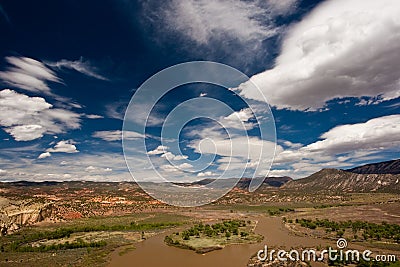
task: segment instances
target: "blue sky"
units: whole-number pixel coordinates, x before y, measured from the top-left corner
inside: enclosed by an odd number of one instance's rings
[[[152,114],[154,124],[147,127],[146,137],[132,130],[124,136],[129,141],[145,140],[148,154],[166,175],[180,177],[179,168],[190,170],[195,167],[192,161],[200,157],[199,142],[210,137],[214,143],[203,143],[203,152],[208,156],[217,148],[213,163],[206,169],[190,174],[197,179],[218,177],[227,162],[227,152],[223,150],[227,136],[214,120],[196,119],[187,124],[180,135],[179,145],[182,153],[160,143],[161,123],[177,105],[193,98],[213,98],[230,106],[234,116],[247,126],[251,146],[271,145],[260,137],[260,126],[252,126],[255,116],[247,109],[246,102],[259,103],[260,99],[251,84],[257,85],[270,104],[276,127],[276,141],[275,157],[269,175],[276,176],[304,177],[323,168],[349,168],[361,164],[399,158],[400,140],[400,73],[398,69],[400,62],[400,3],[395,0],[347,0],[313,1],[289,0],[243,1],[235,0],[139,1],[117,0],[95,1],[6,1],[0,3],[0,181],[27,180],[74,180],[111,181],[132,180],[124,159],[121,141],[124,114],[132,96],[148,78],[167,67],[190,61],[214,61],[232,66],[250,77],[230,90],[213,85],[201,84],[186,85],[167,94],[156,106]],[[270,160],[242,156],[240,136],[233,136],[230,145],[236,148],[232,166],[248,164],[250,169],[257,165],[263,166],[258,175],[266,174],[271,164]],[[222,121],[236,129],[228,114],[221,114]],[[269,106],[257,105],[259,114],[269,114]],[[168,167],[159,160],[173,162],[179,170]],[[131,107],[140,119],[141,105]],[[146,170],[139,161],[132,164]],[[193,105],[193,111],[201,109]]]

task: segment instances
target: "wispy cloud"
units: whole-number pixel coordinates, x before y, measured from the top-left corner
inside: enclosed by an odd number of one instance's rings
[[[99,72],[97,68],[91,64],[88,60],[84,60],[82,56],[79,60],[75,60],[75,61],[63,59],[59,61],[55,62],[46,62],[46,65],[56,68],[60,69],[64,68],[77,71],[87,76],[102,80],[108,81],[109,79],[102,75],[97,72]]]
[[[118,141],[122,140],[122,136],[124,135],[124,139],[127,140],[133,140],[141,138],[144,138],[144,135],[139,133],[130,131],[126,131],[122,132],[121,130],[111,130],[109,131],[97,131],[93,133],[93,137],[102,139],[106,141]]]
[[[206,56],[210,59],[223,57],[226,62],[236,63],[241,62],[242,66],[247,63],[268,55],[267,50],[263,49],[263,41],[282,32],[282,29],[274,23],[277,16],[292,13],[296,8],[297,0],[288,0],[280,1],[272,0],[264,1],[252,0],[248,1],[232,0],[211,1],[205,0],[190,0],[186,1],[173,0],[164,2],[154,1],[143,1],[143,17],[147,18],[144,25],[152,25],[152,29],[156,29],[158,42],[167,40],[171,37],[181,39],[180,49],[186,49],[193,53],[200,51],[202,57]]]
[[[115,119],[123,120],[126,109],[129,101],[120,101],[112,103],[106,105],[106,113],[107,117]]]
[[[105,117],[100,115],[94,114],[84,114],[84,118],[85,117],[89,119],[101,119]]]
[[[1,15],[8,24],[11,25],[11,23],[10,19],[8,15],[0,3],[0,13]]]
[[[60,83],[62,82],[60,78],[58,78],[55,72],[45,66],[43,63],[31,58],[10,56],[5,58],[9,65],[5,71],[0,71],[0,79],[2,79],[2,82],[10,86],[34,92],[39,92],[47,94],[51,94],[50,89],[47,83],[48,81]]]

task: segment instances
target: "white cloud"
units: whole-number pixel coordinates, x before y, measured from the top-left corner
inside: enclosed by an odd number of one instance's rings
[[[104,118],[104,116],[93,114],[85,114],[85,117],[89,119],[100,119]]]
[[[234,112],[229,115],[226,117],[222,118],[219,120],[223,127],[226,128],[231,128],[243,130],[249,130],[255,127],[257,125],[254,123],[249,122],[250,119],[254,118],[253,112],[250,108],[246,108],[239,111]]]
[[[53,148],[49,148],[45,151],[47,152],[56,153],[75,153],[79,152],[77,149],[73,140],[65,140],[67,141],[61,140],[63,141],[59,141]]]
[[[6,89],[0,91],[0,125],[3,126],[5,131],[14,137],[15,140],[20,141],[28,141],[40,138],[45,134],[49,134],[62,133],[69,129],[78,129],[80,126],[80,115],[71,111],[65,109],[55,108],[50,104],[46,102],[44,98],[40,97],[30,97],[26,95],[18,93],[12,90]]]
[[[94,172],[99,173],[108,172],[112,172],[112,168],[107,167],[107,168],[96,167],[91,165],[91,166],[86,167],[85,170],[87,172],[93,173]]]
[[[270,10],[272,14],[277,15],[284,15],[290,13],[291,13],[296,9],[298,0],[267,0],[268,5]]]
[[[98,131],[93,133],[93,137],[102,139],[106,141],[118,141],[122,139],[122,134],[124,134],[124,138],[126,140],[133,140],[137,139],[144,138],[144,135],[136,132],[130,131],[124,131],[124,133],[122,131],[118,130],[114,130],[110,131]]]
[[[270,177],[278,177],[287,176],[291,176],[293,172],[292,170],[282,169],[277,169],[275,170],[270,170],[269,174],[267,175]]]
[[[321,136],[322,140],[311,144],[305,147],[306,150],[313,151],[324,151],[334,153],[342,153],[356,150],[365,149],[400,148],[400,115],[391,115],[372,119],[364,123],[360,123],[337,126],[325,133]]]
[[[301,143],[293,143],[289,141],[285,140],[287,141],[283,141],[283,145],[287,146],[285,147],[294,148],[299,148],[303,146]]]
[[[12,56],[5,58],[7,62],[11,65],[6,71],[0,71],[0,78],[2,81],[10,86],[19,88],[34,92],[41,92],[45,93],[50,94],[50,89],[45,81],[61,82],[61,78],[60,80],[53,71],[48,68],[42,63],[36,60],[30,58],[24,57],[16,57]]]
[[[272,155],[275,150],[275,143],[260,139],[256,137],[249,136],[248,138],[244,136],[239,136],[228,139],[221,138],[219,139],[215,138],[211,140],[209,139],[200,139],[192,141],[189,147],[193,148],[195,152],[200,153],[215,154],[226,157],[240,157],[244,159],[257,160],[261,158],[266,158],[263,156]]]
[[[45,152],[41,153],[38,157],[38,159],[43,159],[49,157],[51,157],[51,153],[49,152]]]
[[[151,151],[148,151],[147,154],[150,155],[158,155],[166,153],[168,148],[169,147],[161,145],[159,146],[155,149]]]
[[[291,167],[292,172],[290,176],[303,177],[321,169],[329,167],[332,168],[337,167],[342,168],[352,166],[354,162],[361,162],[364,160],[380,159],[386,153],[397,153],[400,149],[400,115],[392,115],[372,119],[362,123],[342,125],[333,128],[321,135],[321,140],[315,142],[301,147],[293,146],[277,154],[274,161],[274,166],[282,166],[287,168]]]
[[[174,173],[181,172],[178,168],[172,165],[167,164],[165,165],[161,165],[160,168],[162,171],[169,173]]]
[[[128,105],[128,100],[127,102],[123,101],[120,101],[116,102],[106,105],[106,115],[110,118],[114,119],[123,120],[126,109]]]
[[[196,175],[199,177],[205,177],[216,176],[216,174],[210,171],[206,171],[204,172],[200,172]]]
[[[262,23],[266,11],[258,6],[256,2],[252,1],[245,2],[236,0],[211,1],[203,0],[198,1],[192,0],[188,1],[172,1],[170,6],[164,8],[163,19],[167,26],[172,30],[178,31],[199,44],[206,44],[216,36],[227,36],[245,42],[260,41],[276,33],[273,27],[267,26]]]
[[[169,173],[180,173],[185,170],[187,170],[193,168],[193,165],[192,165],[188,163],[184,163],[177,165],[173,165],[169,164],[161,165],[160,168],[161,170],[166,172]]]
[[[16,141],[27,141],[37,139],[43,137],[43,133],[47,130],[40,125],[19,125],[13,127],[7,128],[4,130],[8,133],[13,136]]]
[[[238,119],[243,122],[248,122],[253,116],[253,114],[250,108],[246,108],[236,112],[234,112],[225,118],[228,120],[234,120],[236,121]]]
[[[221,0],[217,1],[201,0],[175,0],[162,2],[154,0],[142,1],[145,26],[152,25],[152,31],[156,30],[155,40],[163,44],[169,40],[181,39],[180,49],[188,50],[192,53],[198,53],[203,59],[206,54],[207,59],[214,60],[223,57],[226,62],[235,65],[239,64],[242,68],[250,64],[256,64],[268,58],[269,49],[265,47],[264,41],[283,32],[283,27],[276,25],[276,16],[288,14],[295,10],[297,0],[285,0],[281,1],[273,0],[264,1],[254,0],[245,1],[239,0]]]
[[[308,109],[313,110],[322,108],[328,100],[344,97],[360,97],[364,96],[375,97],[381,95],[382,99],[387,100],[400,97],[398,68],[400,61],[400,17],[400,2],[396,0],[384,0],[380,1],[370,0],[333,0],[324,2],[318,6],[300,22],[292,27],[285,36],[280,54],[276,60],[275,68],[256,75],[250,79],[262,90],[271,105],[281,108],[304,110]],[[253,90],[244,83],[239,88],[240,94],[247,98],[257,98]]]
[[[192,165],[188,163],[183,163],[181,164],[180,165],[179,163],[178,168],[182,169],[186,169],[193,168],[193,165]]]
[[[7,178],[11,181],[19,180],[34,181],[63,181],[67,180],[106,181],[132,181],[132,178],[127,168],[123,155],[119,153],[106,152],[106,153],[87,154],[79,153],[74,154],[72,161],[70,155],[60,153],[58,157],[50,158],[45,161],[18,157],[7,164],[8,168],[7,173]],[[92,166],[94,169],[90,171],[86,171],[87,166]]]
[[[46,62],[47,66],[55,67],[59,69],[65,68],[77,71],[90,77],[91,77],[102,80],[108,80],[107,78],[99,74],[97,68],[95,68],[89,61],[85,61],[82,57],[78,60],[73,61],[64,59],[56,62]]]
[[[174,155],[174,154],[170,152],[167,152],[161,155],[162,158],[166,158],[168,160],[183,160],[188,158],[188,156],[182,155]]]

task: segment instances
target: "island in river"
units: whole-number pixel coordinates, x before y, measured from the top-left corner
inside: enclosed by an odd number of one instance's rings
[[[194,225],[190,228],[181,232],[175,232],[165,237],[164,242],[169,245],[185,249],[193,250],[197,253],[203,254],[215,250],[221,249],[227,245],[234,244],[243,244],[248,243],[248,244],[260,242],[264,237],[253,232],[256,225],[257,221],[233,220],[223,220],[222,222],[211,224],[207,224],[199,223]]]

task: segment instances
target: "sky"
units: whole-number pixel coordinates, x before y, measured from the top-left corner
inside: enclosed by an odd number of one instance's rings
[[[3,0],[0,5],[0,181],[68,181],[77,180],[100,181],[132,181],[128,166],[139,177],[156,177],[146,161],[150,159],[157,172],[175,181],[189,181],[207,178],[242,176],[289,176],[293,178],[305,177],[323,168],[350,168],[363,164],[400,158],[400,2],[396,0],[332,0],[322,1],[300,0],[218,0],[155,1],[106,0],[102,1],[52,0],[25,1]],[[142,126],[146,121],[146,102],[162,90],[157,87],[142,91],[146,100],[129,102],[134,95],[138,96],[143,83],[157,73],[174,65],[193,61],[211,61],[231,66],[250,78],[240,79],[226,87],[204,83],[185,84],[169,91],[152,108],[143,132],[123,121],[128,107],[128,120]],[[179,130],[176,140],[161,137],[164,128]],[[204,114],[208,117],[182,121],[189,114]],[[178,107],[183,109],[171,120],[167,119]],[[127,167],[123,152],[129,153]],[[268,135],[262,135],[263,129],[267,129]],[[145,151],[139,151],[144,143]]]

